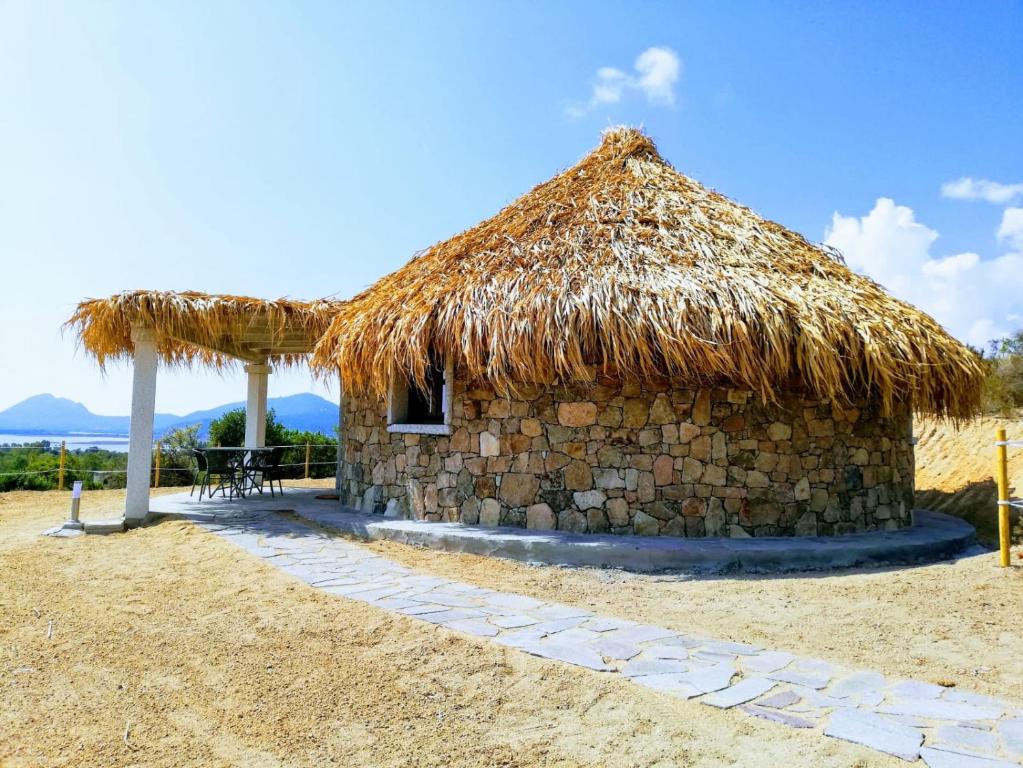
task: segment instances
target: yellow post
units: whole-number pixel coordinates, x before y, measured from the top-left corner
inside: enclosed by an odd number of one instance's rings
[[[305,464],[304,478],[309,480],[310,474],[311,446],[309,442],[306,443]]]
[[[62,440],[60,448],[59,461],[58,484],[58,490],[63,491],[65,486],[66,445],[66,441]]]
[[[157,440],[155,448],[155,461],[154,465],[155,469],[154,483],[154,487],[160,487],[161,453],[161,442]]]
[[[1007,568],[1010,564],[1010,546],[1009,505],[1007,459],[1006,432],[1004,428],[999,428],[996,433],[997,449],[996,478],[998,490],[998,517],[1000,552],[1000,565]]]

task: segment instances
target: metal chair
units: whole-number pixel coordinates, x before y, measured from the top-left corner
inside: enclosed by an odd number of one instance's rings
[[[203,491],[209,480],[209,470],[205,451],[198,449],[192,449],[191,453],[196,462],[196,469],[193,478],[193,484],[190,491],[190,498],[193,494],[197,483],[199,484],[200,490],[199,500],[201,500]]]
[[[229,451],[217,450],[196,452],[202,454],[200,466],[203,481],[200,485],[200,501],[205,487],[208,498],[212,498],[219,490],[227,498],[233,498],[235,494],[242,495],[238,484],[239,470],[235,454]],[[213,487],[212,483],[215,478],[218,483],[217,487]]]
[[[264,454],[262,459],[263,463],[261,470],[261,478],[259,486],[260,492],[262,492],[262,482],[269,481],[270,488],[272,499],[274,496],[274,488],[273,484],[276,479],[281,494],[283,497],[283,486],[281,482],[285,475],[285,468],[281,467],[281,462],[285,448],[279,446],[272,449],[268,454]]]

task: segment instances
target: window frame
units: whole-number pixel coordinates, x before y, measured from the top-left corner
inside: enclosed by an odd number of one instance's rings
[[[454,367],[451,361],[444,361],[443,372],[442,400],[441,404],[443,421],[439,423],[411,423],[407,421],[409,390],[411,384],[407,379],[400,377],[392,381],[389,391],[387,413],[387,433],[394,433],[448,435],[452,434],[453,391]]]

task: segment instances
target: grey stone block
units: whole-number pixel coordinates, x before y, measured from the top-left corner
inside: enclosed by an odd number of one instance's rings
[[[920,750],[921,757],[928,768],[1018,768],[1018,764],[1001,760],[952,752],[934,748],[925,747]]]
[[[1004,708],[980,707],[968,704],[935,699],[923,699],[901,698],[883,704],[877,707],[879,713],[909,715],[927,718],[957,721],[977,721],[997,719],[1003,712]]]
[[[747,704],[740,707],[741,710],[747,713],[760,718],[785,725],[789,727],[804,729],[813,728],[815,724],[813,721],[802,717],[798,717],[776,709],[766,708],[762,708],[754,704]]]
[[[511,614],[513,615],[495,616],[490,619],[491,623],[499,627],[506,629],[514,629],[537,624],[539,620],[533,617],[521,614]]]
[[[918,759],[924,736],[919,730],[895,723],[872,713],[853,710],[838,710],[833,713],[825,730],[825,735],[855,743],[911,761]]]
[[[760,706],[776,709],[783,709],[799,702],[801,698],[798,694],[791,690],[785,690],[755,702]]]
[[[607,665],[599,655],[590,649],[583,646],[541,640],[521,645],[521,649],[531,654],[599,671],[610,671],[614,668]]]
[[[836,698],[843,698],[868,692],[881,690],[887,683],[883,675],[873,672],[857,672],[833,682],[827,693]]]
[[[633,658],[642,652],[642,648],[635,644],[613,639],[605,638],[601,638],[593,643],[594,650],[605,657],[626,661]]]
[[[791,653],[774,651],[764,651],[744,658],[742,663],[745,669],[752,672],[768,673],[776,671],[786,666],[794,660],[795,656]]]
[[[771,672],[764,674],[768,678],[783,682],[786,682],[812,689],[821,689],[826,687],[830,682],[831,677],[824,675],[817,674],[810,672],[805,673],[791,668],[787,668]]]
[[[939,725],[934,735],[934,745],[944,744],[955,749],[963,749],[971,751],[994,754],[998,752],[999,746],[999,739],[995,733],[975,728],[943,724]],[[927,744],[931,745],[930,737]]]
[[[688,664],[679,660],[671,659],[649,659],[642,658],[631,660],[620,672],[626,677],[635,677],[647,675],[655,675],[686,672],[689,668]]]
[[[694,668],[682,675],[681,679],[704,693],[709,693],[718,691],[730,685],[732,679],[736,674],[734,668],[729,664],[722,664],[703,668]]]
[[[499,630],[482,619],[473,619],[469,618],[446,622],[443,626],[457,631],[476,636],[485,637],[492,637],[498,634]]]
[[[669,694],[684,699],[692,699],[705,693],[683,678],[683,674],[661,674],[659,675],[651,675],[633,678],[633,682],[656,691]]]
[[[730,708],[750,701],[760,696],[775,687],[776,682],[762,678],[746,678],[735,684],[711,694],[702,699],[702,703],[721,708]]]

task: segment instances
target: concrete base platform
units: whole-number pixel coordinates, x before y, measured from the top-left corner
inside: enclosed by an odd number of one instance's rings
[[[389,519],[340,507],[336,501],[314,499],[323,489],[287,489],[286,496],[275,499],[264,497],[229,500],[216,499],[199,502],[185,494],[153,498],[152,514],[171,514],[202,520],[287,511],[325,529],[367,540],[388,540],[446,551],[508,558],[524,562],[621,569],[635,572],[736,573],[770,573],[870,566],[904,566],[949,559],[960,555],[976,543],[974,528],[958,518],[925,510],[916,510],[914,527],[897,531],[854,534],[839,537],[716,539],[696,539],[578,534],[510,528],[483,528],[458,524]]]

